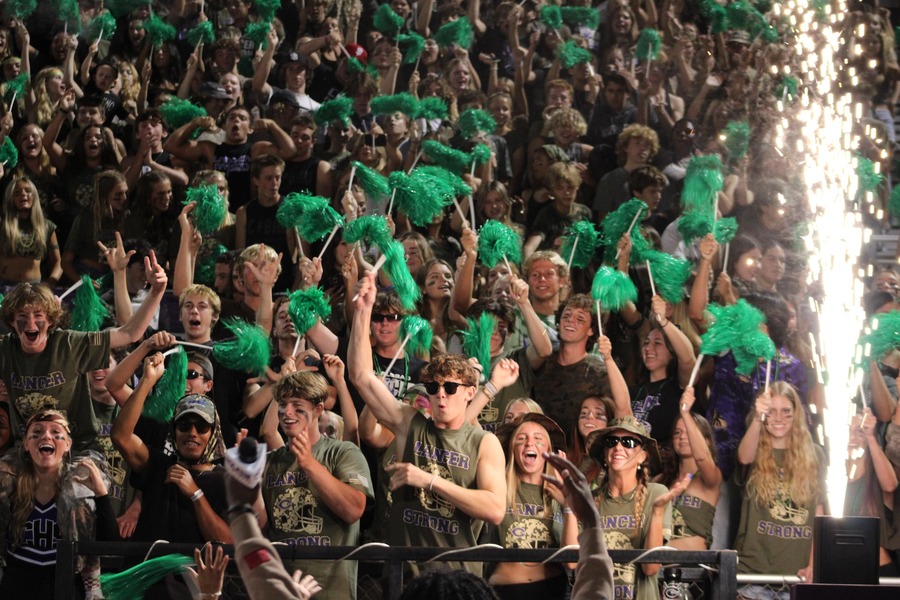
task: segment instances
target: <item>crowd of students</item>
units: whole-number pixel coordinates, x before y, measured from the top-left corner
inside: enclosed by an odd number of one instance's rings
[[[581,526],[554,469],[563,450],[590,484],[608,548],[738,549],[740,572],[811,577],[813,517],[827,512],[821,420],[826,406],[816,351],[818,289],[797,231],[810,216],[798,155],[786,155],[773,143],[775,118],[796,122],[799,96],[778,73],[800,71],[791,35],[770,4],[632,0],[550,2],[309,0],[305,2],[80,0],[74,14],[55,2],[31,8],[8,4],[0,36],[0,76],[5,106],[0,126],[4,198],[0,230],[0,281],[8,290],[2,306],[0,431],[0,558],[5,564],[0,592],[51,598],[56,541],[86,535],[104,539],[232,542],[228,523],[252,511],[266,539],[291,544],[352,546],[368,541],[453,548],[493,542],[508,548],[546,548],[578,543]],[[881,517],[881,575],[897,575],[900,562],[898,352],[872,357],[851,428],[847,514]],[[899,75],[891,14],[859,2],[841,17],[853,96],[860,104],[860,155],[890,173]],[[346,222],[382,215],[421,297],[412,308],[402,287],[377,267],[379,244],[305,240],[278,212],[296,191],[325,198]],[[371,185],[372,171],[396,189],[401,175],[437,159],[424,149],[434,140],[472,156],[486,146],[491,156],[453,174],[469,188],[423,225]],[[692,265],[679,303],[657,289],[628,232],[583,263],[561,249],[578,222],[592,222],[602,233],[604,219],[634,197],[648,207],[634,227],[646,244]],[[743,375],[732,352],[702,361],[699,337],[711,327],[710,304],[733,305],[740,299],[762,312],[776,355]],[[737,234],[722,244],[712,235],[684,240],[682,195],[693,158],[717,156],[722,184],[714,199],[718,217],[736,217]],[[485,579],[500,598],[563,598],[570,583],[565,566],[507,562],[491,566],[459,561],[454,565]],[[256,503],[228,506],[221,462],[225,450],[248,434],[266,441],[271,452]],[[54,295],[88,274],[113,309],[108,330],[83,333],[67,330],[68,312]],[[265,373],[247,373],[212,350],[233,336],[232,317],[254,323],[270,336],[271,356]],[[171,348],[187,341],[187,383],[172,413],[148,419]],[[590,288],[605,253],[606,263],[636,284],[637,299],[600,315]],[[341,560],[297,565],[319,582],[322,598],[356,597],[358,565]],[[615,598],[658,598],[660,565],[614,565]],[[322,288],[331,312],[298,335],[286,293]],[[864,302],[868,316],[897,310],[900,273],[877,269]],[[510,228],[522,260],[485,261],[478,237],[489,220]],[[228,209],[210,231],[198,231],[192,191],[212,185]],[[425,350],[406,346],[406,317],[426,319],[434,336]],[[90,557],[78,564],[87,597],[98,592],[98,564]],[[188,592],[180,576],[168,576],[149,597],[181,597]],[[891,185],[888,175],[869,196],[885,215]],[[747,150],[739,154],[729,139],[737,123],[747,127]],[[771,598],[771,590],[746,585],[741,598]],[[778,41],[751,28],[750,22],[771,24]],[[656,32],[660,48],[646,50],[647,31]]]

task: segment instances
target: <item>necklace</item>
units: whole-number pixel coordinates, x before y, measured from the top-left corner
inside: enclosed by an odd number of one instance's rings
[[[398,400],[402,400],[405,396],[409,382],[409,359],[408,354],[404,352],[403,362],[404,368],[404,373],[399,394],[395,396]],[[375,368],[376,374],[380,375],[382,374],[382,370],[379,357],[373,348],[372,352],[373,356],[373,361]],[[385,376],[385,381],[387,378],[387,373]]]

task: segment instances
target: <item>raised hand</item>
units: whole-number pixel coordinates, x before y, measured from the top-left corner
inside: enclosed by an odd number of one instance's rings
[[[596,527],[600,519],[599,512],[594,502],[590,487],[585,476],[576,465],[559,453],[543,453],[544,457],[556,471],[556,475],[541,474],[544,480],[561,491],[566,504],[573,512],[579,521],[587,528]]]
[[[124,244],[120,232],[115,232],[116,245],[112,248],[108,248],[100,241],[96,242],[98,247],[104,255],[107,263],[112,271],[123,271],[127,268],[130,259],[136,252],[134,249],[127,252],[124,249]]]
[[[168,281],[166,272],[156,259],[155,251],[151,250],[149,256],[144,258],[147,281],[150,283],[151,291],[161,294],[165,291]]]
[[[144,361],[142,380],[143,381],[150,385],[154,385],[162,376],[165,369],[164,364],[164,359],[161,353],[157,352],[157,353],[147,357]]]
[[[212,544],[208,542],[204,545],[202,553],[200,548],[194,549],[195,562],[197,569],[187,568],[187,572],[197,585],[200,596],[218,596],[221,592],[225,571],[230,559],[224,552],[222,547],[218,546],[213,554]]]
[[[490,381],[498,390],[502,390],[516,382],[519,376],[519,365],[514,359],[503,358],[492,368]]]

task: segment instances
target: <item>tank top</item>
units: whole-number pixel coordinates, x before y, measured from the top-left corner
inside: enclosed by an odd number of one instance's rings
[[[318,157],[313,156],[302,161],[291,161],[286,163],[282,176],[282,180],[280,190],[280,194],[283,196],[293,192],[301,192],[305,191],[315,194],[316,190],[319,164],[322,162]]]
[[[251,179],[250,175],[251,151],[252,144],[248,141],[242,144],[231,144],[223,143],[216,146],[214,156],[213,169],[223,172],[228,183],[230,195],[229,212],[236,212],[237,208],[247,203],[251,195]]]
[[[673,540],[695,536],[701,536],[706,542],[708,548],[711,543],[713,523],[716,507],[697,497],[683,493],[673,500]]]
[[[290,285],[293,273],[287,241],[285,228],[278,222],[276,215],[281,202],[269,207],[262,206],[255,198],[245,205],[246,215],[246,242],[248,246],[254,244],[264,244],[274,249],[276,253],[282,253],[282,269],[273,291],[285,291]]]

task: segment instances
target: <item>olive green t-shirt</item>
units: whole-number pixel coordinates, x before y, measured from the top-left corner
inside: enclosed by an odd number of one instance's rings
[[[129,482],[130,469],[119,451],[114,447],[110,436],[112,427],[119,408],[116,404],[109,405],[94,401],[94,409],[100,425],[97,442],[108,463],[111,483],[107,491],[116,517],[121,516],[124,511],[131,503],[134,497],[134,491]]]
[[[94,412],[88,378],[88,372],[108,367],[110,351],[110,330],[86,333],[67,330],[55,329],[49,333],[45,351],[32,355],[22,352],[18,336],[15,332],[0,337],[0,377],[6,384],[9,392],[12,433],[17,440],[24,436],[27,421],[38,409],[51,408],[64,412],[69,420],[74,452],[96,445],[99,423]],[[49,406],[44,405],[41,396],[49,396],[53,399]]]
[[[643,510],[643,514],[640,531],[638,530],[635,515],[635,505],[634,492],[615,498],[603,493],[597,498],[599,511],[601,516],[600,522],[608,549],[644,549],[649,529],[653,503],[655,499],[668,492],[664,485],[649,482]],[[614,598],[621,599],[656,600],[660,598],[657,579],[657,575],[647,577],[639,566],[616,563],[614,567]],[[672,508],[670,503],[665,510],[662,529],[664,543],[671,538],[672,526]]]
[[[499,527],[492,527],[491,541],[507,548],[543,549],[560,547],[563,536],[563,511],[552,498],[548,507],[543,504],[542,485],[518,482],[515,507],[508,507],[507,512]]]
[[[265,536],[271,541],[300,546],[353,546],[359,543],[359,521],[348,524],[330,510],[323,499],[322,494],[299,467],[288,445],[269,454],[262,482],[262,493],[268,519]],[[352,443],[321,437],[312,447],[313,456],[338,480],[365,494],[370,500],[373,496],[369,468],[361,451]],[[315,577],[324,590],[315,597],[321,599],[345,600],[356,598],[357,580],[357,561],[305,561],[301,564],[285,564],[290,573],[299,568]]]

